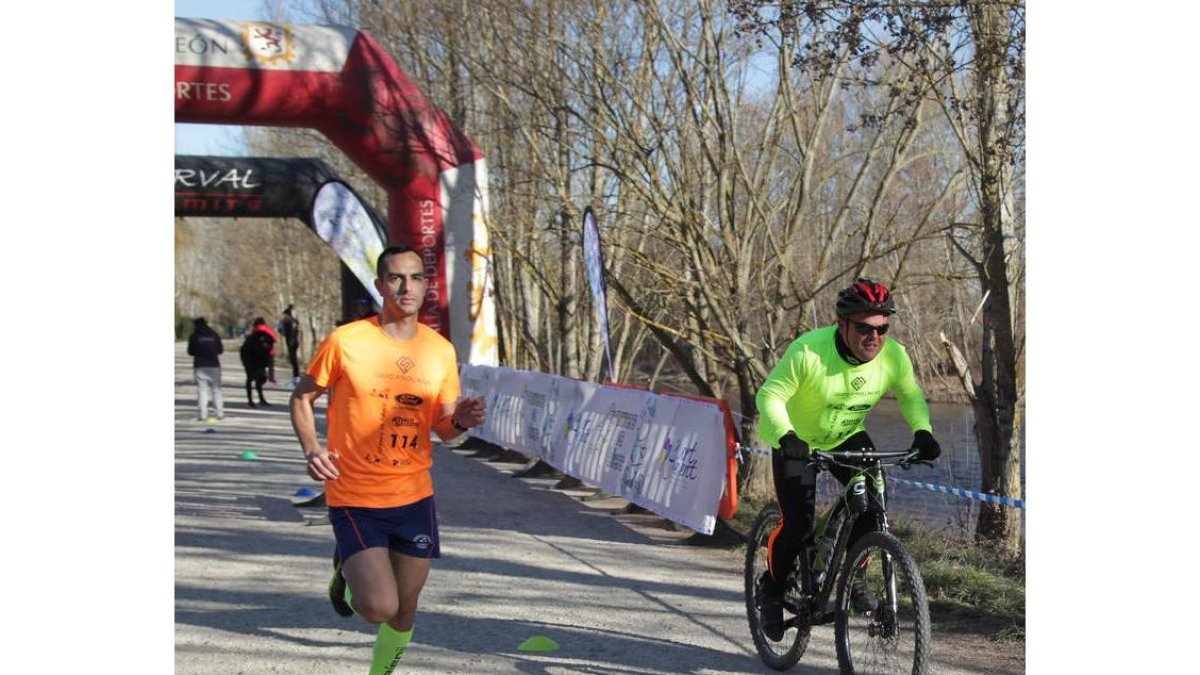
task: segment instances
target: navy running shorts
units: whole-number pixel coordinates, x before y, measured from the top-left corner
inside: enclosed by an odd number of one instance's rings
[[[430,496],[412,504],[389,508],[329,507],[329,517],[335,533],[338,558],[343,561],[358,552],[373,547],[384,547],[413,557],[424,558],[440,558],[439,539],[434,498]]]

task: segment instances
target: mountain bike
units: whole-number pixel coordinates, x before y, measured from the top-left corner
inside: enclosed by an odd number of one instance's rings
[[[931,636],[926,591],[915,559],[889,530],[884,497],[885,466],[899,466],[906,469],[917,463],[931,464],[918,459],[916,449],[899,452],[814,451],[812,461],[817,474],[835,465],[855,472],[838,498],[816,519],[813,534],[782,583],[784,606],[784,632],[780,641],[771,640],[762,630],[762,608],[769,538],[779,524],[781,514],[777,504],[770,504],[760,511],[748,538],[744,572],[747,616],[755,647],[764,663],[777,670],[788,670],[798,662],[807,647],[812,626],[834,623],[838,665],[842,674],[887,673],[927,674],[929,667]],[[871,519],[873,530],[862,535],[846,553],[852,525],[859,518]],[[860,580],[868,594],[859,603],[872,603],[871,609],[855,608],[851,588]],[[827,604],[836,590],[834,604]]]

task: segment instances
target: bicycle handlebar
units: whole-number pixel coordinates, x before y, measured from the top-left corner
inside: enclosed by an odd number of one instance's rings
[[[877,461],[884,464],[892,464],[897,465],[906,470],[915,464],[933,465],[932,461],[919,459],[919,450],[915,448],[911,448],[902,451],[868,452],[864,450],[840,451],[824,451],[816,450],[812,451],[812,462],[820,468],[827,468],[829,464],[838,464],[846,462]]]

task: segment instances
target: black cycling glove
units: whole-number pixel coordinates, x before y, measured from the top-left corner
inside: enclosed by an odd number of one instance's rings
[[[808,445],[796,436],[794,431],[789,431],[779,439],[779,446],[776,450],[780,457],[787,460],[807,460],[810,456],[810,451]]]
[[[934,438],[930,431],[923,430],[919,430],[914,433],[913,445],[919,452],[918,459],[925,461],[932,461],[937,459],[941,453],[940,445]]]

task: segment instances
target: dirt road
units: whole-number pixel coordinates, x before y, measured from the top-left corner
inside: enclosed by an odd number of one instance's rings
[[[418,611],[413,642],[399,671],[406,673],[768,673],[753,650],[744,619],[740,552],[682,545],[689,532],[673,531],[657,518],[621,515],[622,500],[583,501],[584,492],[554,490],[555,479],[513,477],[520,465],[488,461],[468,450],[436,449],[434,474],[443,556],[435,562]],[[197,421],[189,357],[176,345],[175,423],[175,577],[176,581],[175,672],[181,675],[262,673],[363,674],[368,667],[375,629],[356,617],[345,620],[334,613],[325,597],[333,538],[322,509],[294,507],[300,488],[320,488],[308,479],[286,413],[286,388],[268,390],[269,409],[248,409],[235,353],[224,355],[226,418],[217,425]],[[935,628],[935,672],[945,675],[1024,672],[1023,663],[1010,654],[989,654],[987,642],[939,636]],[[830,626],[816,629],[806,655],[793,673],[837,673]],[[549,637],[560,646],[551,652],[522,652],[517,647],[534,635]]]

